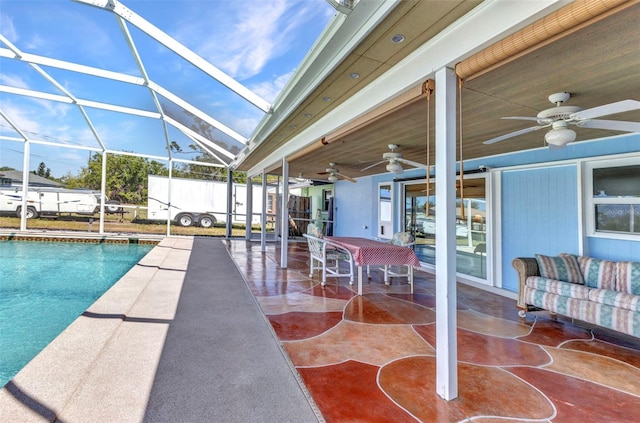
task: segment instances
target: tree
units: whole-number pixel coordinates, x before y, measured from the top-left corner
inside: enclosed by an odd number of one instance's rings
[[[33,171],[34,174],[45,178],[50,178],[51,174],[50,168],[46,167],[45,163],[44,162],[40,162],[39,166],[37,171]]]
[[[173,175],[176,177],[220,181],[227,181],[227,171],[226,167],[216,167],[204,165],[200,165],[191,163],[176,163],[174,169]],[[205,163],[220,163],[199,146],[195,144],[189,144],[189,151],[198,153],[192,160]],[[246,183],[246,174],[239,172],[233,174],[233,181],[239,183]],[[184,151],[176,141],[171,141],[170,146],[172,151],[180,153]]]
[[[168,176],[168,168],[162,163],[144,158],[125,155],[108,154],[107,158],[106,183],[105,195],[110,199],[130,204],[143,204],[147,203],[148,189],[147,174]],[[102,153],[93,153],[86,168],[84,166],[77,177],[66,177],[67,188],[82,188],[96,190],[101,190],[102,158]]]

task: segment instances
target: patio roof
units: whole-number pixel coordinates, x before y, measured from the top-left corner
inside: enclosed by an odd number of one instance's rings
[[[258,140],[252,140],[234,166],[251,174],[261,173],[262,168],[278,174],[283,156],[289,161],[289,174],[321,179],[330,162],[336,163],[342,173],[352,178],[382,173],[384,166],[366,167],[381,160],[389,144],[397,144],[405,159],[424,164],[428,153],[434,163],[435,141],[427,148],[427,122],[430,117],[430,139],[435,140],[435,97],[431,101],[429,113],[423,85],[441,67],[456,68],[460,80],[458,116],[464,149],[457,157],[466,160],[525,150],[545,148],[544,131],[532,131],[487,146],[483,141],[532,126],[535,122],[500,119],[506,116],[534,117],[541,111],[553,107],[547,96],[559,92],[569,92],[572,96],[566,104],[586,109],[627,99],[638,99],[638,78],[640,70],[640,52],[635,41],[640,35],[636,22],[640,13],[638,1],[613,0],[604,2],[578,0],[574,2],[508,2],[459,2],[399,2],[359,40],[331,73],[284,122]],[[583,127],[577,127],[577,142],[614,137],[625,132]],[[510,52],[503,58],[466,74],[460,70],[483,61],[500,50]],[[640,109],[602,118],[632,122],[640,122]],[[533,39],[533,44],[511,51],[523,39]],[[563,156],[569,148],[546,155],[550,159]],[[361,6],[361,2],[345,20],[353,19]],[[392,37],[404,36],[403,43],[392,43]]]

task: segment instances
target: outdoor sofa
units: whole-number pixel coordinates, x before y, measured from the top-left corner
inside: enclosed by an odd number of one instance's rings
[[[517,306],[521,317],[525,317],[527,311],[542,309],[628,334],[640,338],[640,262],[620,261],[618,262],[568,254],[561,254],[555,257],[538,255],[533,258],[515,258],[512,263],[519,275],[519,288]]]

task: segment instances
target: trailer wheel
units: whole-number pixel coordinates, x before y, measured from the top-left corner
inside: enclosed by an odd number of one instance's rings
[[[176,221],[179,226],[187,227],[192,225],[194,223],[194,219],[192,215],[188,214],[181,214],[176,217]]]
[[[199,221],[199,225],[204,228],[209,228],[213,226],[216,222],[216,220],[214,216],[208,215],[202,215]]]
[[[38,216],[37,210],[33,207],[28,206],[27,208],[26,217],[28,219],[37,218]],[[16,211],[16,215],[17,217],[21,217],[22,212],[22,208],[18,207]]]
[[[118,201],[114,200],[106,201],[105,208],[108,213],[118,213],[122,211],[120,207],[120,203]]]

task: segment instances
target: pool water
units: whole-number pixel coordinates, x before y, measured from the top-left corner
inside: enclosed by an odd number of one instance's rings
[[[0,246],[0,388],[4,385],[59,334],[80,315],[154,247],[153,245],[10,241],[1,241]]]

